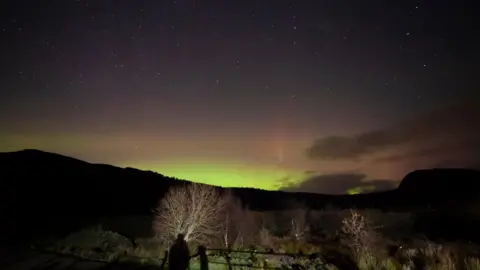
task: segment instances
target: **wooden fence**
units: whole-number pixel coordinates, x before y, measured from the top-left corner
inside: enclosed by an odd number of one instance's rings
[[[303,269],[305,266],[296,262],[301,259],[307,266],[316,266],[313,268],[317,268],[326,264],[321,258],[322,258],[320,254],[314,254],[308,255],[300,253],[299,254],[289,253],[285,253],[265,252],[253,250],[239,250],[217,249],[207,249],[206,254],[208,259],[208,263],[204,264],[204,268],[199,268],[202,270],[209,270],[208,266],[212,264],[225,265],[227,270],[240,269]],[[168,259],[168,252],[167,250],[162,258],[158,259],[160,269],[165,269],[166,263]],[[282,262],[277,262],[274,267],[269,261],[273,257],[282,257],[286,260]],[[153,259],[148,257],[126,256],[121,256],[140,259]]]
[[[209,252],[208,257],[217,257],[224,258],[225,262],[209,259],[208,264],[222,264],[227,266],[229,270],[231,270],[235,267],[239,267],[245,269],[286,269],[284,268],[302,269],[302,266],[295,261],[301,259],[307,264],[316,264],[316,266],[321,266],[318,264],[324,264],[318,260],[319,254],[308,255],[300,253],[296,254],[292,253],[276,253],[272,251],[268,252],[265,252],[253,250],[238,250],[216,249],[208,249]],[[274,257],[282,257],[288,260],[280,263],[277,262],[275,267],[268,261]],[[242,263],[235,262],[237,258],[243,261],[249,261]],[[235,256],[236,255],[248,255],[240,258]]]
[[[220,265],[225,265],[225,268],[229,270],[238,269],[304,269],[302,265],[297,263],[298,260],[302,260],[307,266],[317,269],[325,264],[322,256],[319,254],[306,255],[301,253],[297,254],[291,253],[285,253],[265,252],[253,250],[239,250],[217,249],[207,249],[206,252],[208,263],[200,270],[209,270],[208,266],[213,264]],[[126,259],[129,261],[144,260],[149,260],[160,269],[165,269],[168,261],[168,251],[165,252],[164,256],[159,258],[127,255],[121,255],[112,261],[108,260],[87,260],[84,258],[80,258],[72,254],[67,254],[44,250],[36,250],[46,253],[53,253],[62,256],[76,257],[81,260],[108,263],[120,262]],[[278,263],[274,266],[268,261],[274,257],[284,257],[285,261]],[[191,258],[190,262],[193,262]],[[193,260],[196,262],[199,260]]]

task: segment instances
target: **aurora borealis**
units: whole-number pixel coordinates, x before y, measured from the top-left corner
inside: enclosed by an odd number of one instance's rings
[[[472,22],[477,18],[468,3],[459,3],[453,8],[447,4],[433,1],[372,1],[367,4],[348,1],[192,1],[112,1],[38,1],[2,1],[0,9],[0,45],[2,69],[0,75],[0,152],[32,148],[59,153],[91,162],[143,169],[190,180],[219,185],[334,193],[354,193],[364,190],[391,188],[410,170],[431,167],[475,167],[480,165],[477,148],[479,135],[474,125],[480,125],[477,102],[478,91],[474,71],[478,69],[478,54]]]

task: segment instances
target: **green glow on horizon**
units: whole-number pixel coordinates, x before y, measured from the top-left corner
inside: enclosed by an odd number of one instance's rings
[[[269,190],[278,190],[285,187],[291,187],[297,185],[311,177],[311,175],[306,174],[307,168],[289,168],[279,164],[261,165],[262,162],[248,164],[238,160],[220,160],[216,158],[208,160],[201,158],[177,158],[165,160],[150,160],[136,157],[126,158],[112,150],[119,149],[118,145],[124,145],[128,140],[122,137],[111,137],[107,135],[100,135],[92,137],[80,135],[60,134],[44,134],[33,136],[28,135],[6,134],[0,132],[0,152],[18,151],[25,149],[37,149],[48,152],[57,153],[93,163],[104,163],[116,166],[136,168],[142,170],[149,170],[164,175],[195,182],[225,187],[248,187]],[[372,191],[376,188],[363,186],[346,190],[347,194],[357,194]],[[96,151],[106,153],[101,160],[96,159]]]
[[[145,162],[126,165],[126,166],[140,169],[153,171],[164,175],[194,182],[207,184],[224,187],[245,187],[256,188],[266,190],[279,190],[280,188],[299,184],[308,178],[308,175],[292,169],[287,169],[276,166],[269,166],[251,165],[228,163],[224,164],[217,162],[202,162],[185,161],[181,162],[170,162],[166,164],[161,162]],[[359,186],[347,190],[345,194],[352,195],[375,191],[375,186]]]
[[[128,166],[144,170],[150,170],[164,175],[178,178],[200,183],[208,184],[225,187],[249,187],[270,190],[278,190],[282,185],[286,185],[290,183],[297,184],[304,180],[305,176],[301,173],[292,170],[288,170],[277,167],[259,166],[253,166],[233,164],[203,163],[182,163],[154,165],[150,162],[148,163],[142,163]],[[285,179],[288,179],[287,183],[283,183]]]
[[[347,190],[347,194],[352,195],[354,195],[369,192],[373,192],[375,190],[375,186],[362,186],[358,187],[355,187]]]

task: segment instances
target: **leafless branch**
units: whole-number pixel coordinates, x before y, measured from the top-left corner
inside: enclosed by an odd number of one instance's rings
[[[254,216],[249,210],[242,206],[242,204],[240,200],[231,194],[231,192],[227,192],[224,196],[225,205],[224,218],[223,241],[223,245],[228,248],[228,247],[249,245],[253,242],[254,233],[256,229]]]
[[[358,254],[367,252],[371,250],[378,239],[376,228],[372,226],[371,221],[366,218],[361,214],[357,211],[351,209],[350,215],[345,218],[342,222],[342,232],[349,236],[349,243],[352,249]]]
[[[222,213],[224,209],[224,201],[214,187],[200,184],[187,184],[183,186],[171,188],[160,202],[154,210],[154,217],[153,228],[157,235],[168,242],[172,241],[178,233],[184,233],[186,241],[207,244],[212,236],[218,236],[222,228]]]

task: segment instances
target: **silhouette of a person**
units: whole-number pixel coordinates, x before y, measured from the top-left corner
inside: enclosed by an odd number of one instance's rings
[[[169,260],[168,269],[171,270],[185,270],[189,268],[189,262],[190,256],[187,242],[185,241],[184,236],[183,234],[178,234],[177,238],[175,242],[171,247],[169,253]]]

